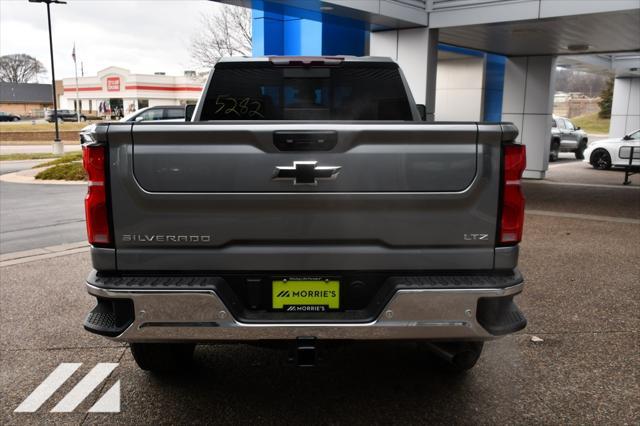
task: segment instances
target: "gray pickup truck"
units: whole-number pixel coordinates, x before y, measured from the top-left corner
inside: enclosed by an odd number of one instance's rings
[[[87,279],[87,290],[98,302],[83,324],[87,330],[130,344],[135,361],[145,370],[158,371],[182,367],[190,361],[196,343],[289,344],[292,358],[298,365],[314,365],[319,345],[329,342],[399,340],[420,342],[460,371],[475,365],[484,342],[525,328],[526,320],[512,299],[523,290],[523,279],[516,266],[524,216],[524,200],[519,182],[525,166],[525,147],[514,143],[518,130],[509,123],[424,123],[399,66],[388,58],[276,57],[268,58],[229,58],[218,62],[188,123],[106,123],[82,135],[84,163],[89,181],[85,208],[93,268]]]

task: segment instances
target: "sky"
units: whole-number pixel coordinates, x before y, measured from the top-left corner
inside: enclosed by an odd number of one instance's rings
[[[201,14],[213,14],[220,5],[210,1],[202,0],[68,0],[65,5],[51,4],[56,79],[74,77],[73,47],[75,42],[79,77],[80,73],[80,62],[84,62],[84,76],[96,75],[98,71],[111,66],[123,67],[135,73],[165,72],[169,75],[182,75],[184,70],[200,70],[189,55],[190,40],[196,35]],[[45,4],[31,3],[26,0],[0,0],[0,55],[23,53],[36,57],[50,71],[50,63],[46,11]],[[49,82],[50,74],[39,77],[39,82]]]

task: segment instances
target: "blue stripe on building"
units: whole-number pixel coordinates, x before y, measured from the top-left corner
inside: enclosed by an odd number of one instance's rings
[[[282,55],[300,55],[304,56],[325,55],[350,55],[361,56],[365,54],[365,48],[368,38],[368,33],[365,23],[361,21],[270,2],[262,0],[253,0],[253,56]]]
[[[493,54],[486,54],[485,76],[484,105],[483,109],[484,113],[484,121],[498,122],[502,120],[502,108],[506,60],[505,56]]]

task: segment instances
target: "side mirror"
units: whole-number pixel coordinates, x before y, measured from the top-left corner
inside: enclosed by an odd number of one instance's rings
[[[138,116],[133,120],[136,122],[140,122],[144,120],[144,118],[141,114],[140,116]]]
[[[631,136],[629,135],[625,135],[623,138],[623,140],[631,140]]]
[[[189,104],[185,105],[185,120],[186,122],[190,122],[192,120],[193,114],[194,114],[196,105],[194,104]]]
[[[416,105],[422,121],[426,121],[427,119],[426,106],[423,104],[418,104]]]
[[[577,130],[581,130],[581,128],[582,127],[578,126],[574,129]]]

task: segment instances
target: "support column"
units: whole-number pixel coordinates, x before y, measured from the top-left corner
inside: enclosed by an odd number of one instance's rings
[[[484,95],[484,105],[483,111],[484,121],[496,122],[501,120],[504,89],[504,84],[506,57],[494,54],[486,54],[485,76]]]
[[[609,137],[614,138],[621,137],[631,132],[640,128],[640,77],[630,77],[628,78],[616,78],[614,84],[610,127],[609,132]]]
[[[412,29],[383,31],[371,33],[370,40],[370,55],[375,56],[387,56],[397,61],[403,71],[416,103],[426,105],[427,121],[434,121],[436,90],[438,44],[439,33],[438,29],[418,28]]]
[[[284,54],[283,44],[284,36],[284,26],[282,14],[278,11],[271,11],[266,9],[266,5],[262,2],[256,4],[263,6],[259,8],[254,7],[252,11],[252,56],[280,55]]]
[[[267,1],[253,0],[253,22],[252,31],[253,56],[284,55],[298,56],[349,55],[361,56],[365,54],[367,33],[364,22],[348,18],[345,18]]]
[[[526,145],[527,151],[527,166],[524,174],[524,178],[543,179],[548,168],[548,161],[550,145],[553,104],[553,98],[555,90],[555,70],[556,58],[549,56],[536,56],[534,57],[522,57],[508,58],[506,63],[502,112],[502,120],[512,122],[518,127],[519,131],[517,142]]]

